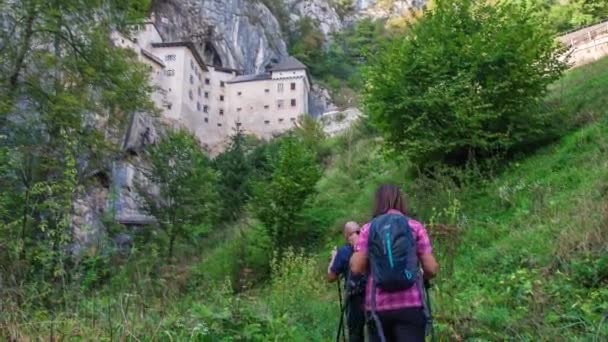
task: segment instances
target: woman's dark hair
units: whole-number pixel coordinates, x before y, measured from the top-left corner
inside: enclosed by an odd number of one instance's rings
[[[388,211],[392,209],[397,210],[406,215],[406,206],[402,194],[400,190],[397,186],[390,184],[384,184],[379,187],[376,191],[375,196],[375,201],[373,213],[373,218],[384,214]]]

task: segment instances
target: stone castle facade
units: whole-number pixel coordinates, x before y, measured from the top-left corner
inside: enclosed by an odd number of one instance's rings
[[[133,29],[131,34],[127,35],[119,32],[114,32],[111,37],[115,46],[135,51],[140,61],[148,65],[150,72],[150,80],[154,88],[152,100],[161,111],[161,119],[172,126],[185,128],[194,134],[205,148],[212,153],[220,152],[237,127],[245,132],[266,140],[293,128],[299,116],[309,113],[308,100],[311,85],[306,66],[293,57],[288,57],[269,66],[263,74],[244,75],[238,70],[206,64],[199,54],[194,44],[188,41],[168,42],[164,40],[152,20]]]

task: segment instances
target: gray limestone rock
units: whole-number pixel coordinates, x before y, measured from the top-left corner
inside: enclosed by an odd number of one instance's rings
[[[287,55],[287,48],[283,38],[280,25],[269,9],[258,0],[158,0],[154,5],[155,20],[158,28],[165,39],[171,41],[188,40],[194,42],[199,52],[205,58],[207,63],[242,70],[246,73],[254,73],[263,71],[265,66],[273,60]]]

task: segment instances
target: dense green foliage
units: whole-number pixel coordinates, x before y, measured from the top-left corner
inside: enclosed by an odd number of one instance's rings
[[[113,48],[108,38],[112,27],[121,28],[127,22],[143,18],[147,1],[84,1],[76,0],[54,1],[23,0],[1,2],[2,26],[0,33],[0,155],[3,160],[0,172],[0,256],[1,302],[9,306],[27,301],[50,311],[65,304],[72,294],[80,290],[68,288],[70,284],[82,281],[81,264],[75,265],[70,258],[72,250],[72,219],[75,201],[83,197],[89,185],[104,177],[108,165],[116,156],[116,139],[124,133],[124,123],[129,113],[151,109],[147,71],[130,52]],[[9,310],[3,307],[0,311],[4,314]]]
[[[214,159],[214,166],[219,174],[219,193],[221,194],[222,210],[221,217],[230,220],[235,220],[241,215],[243,206],[249,198],[251,193],[251,188],[252,166],[247,157],[246,138],[241,129],[237,129],[231,138],[230,143],[227,150]]]
[[[310,230],[305,227],[298,227],[298,217],[307,198],[314,193],[314,187],[320,176],[320,172],[314,152],[309,149],[294,137],[287,137],[281,145],[273,172],[269,182],[262,182],[257,184],[253,204],[253,210],[255,215],[267,229],[267,233],[271,238],[275,248],[280,249],[285,247],[304,243],[303,239],[310,234]]]
[[[595,23],[608,18],[608,3],[603,0],[569,0],[565,1],[551,0],[538,0],[537,2],[545,7],[549,19],[552,25],[559,31],[564,31]]]
[[[159,228],[165,233],[168,240],[166,251],[167,259],[172,260],[175,240],[179,237],[189,240],[196,240],[210,231],[210,226],[218,222],[219,197],[217,189],[217,176],[210,163],[193,136],[186,132],[170,132],[168,135],[145,151],[145,158],[149,165],[143,172],[144,178],[138,185],[139,192],[145,199],[145,210],[156,219]]]
[[[438,0],[434,8],[412,26],[406,35],[386,45],[366,71],[366,85],[363,102],[371,120],[383,134],[388,145],[398,153],[406,155],[421,166],[438,161],[445,161],[461,164],[476,158],[490,156],[552,137],[554,121],[560,118],[539,106],[548,85],[558,78],[565,66],[558,58],[559,49],[551,31],[533,8],[505,3],[490,5],[482,1],[468,0],[464,1]]]
[[[388,34],[383,20],[362,19],[343,31],[333,34],[330,41],[326,46],[323,35],[315,21],[305,16],[296,23],[296,30],[291,34],[289,48],[290,54],[302,61],[309,69],[314,79],[330,89],[334,99],[338,105],[352,104],[356,99],[356,93],[362,86],[361,74],[360,70],[367,60],[367,56],[376,52],[380,44]]]

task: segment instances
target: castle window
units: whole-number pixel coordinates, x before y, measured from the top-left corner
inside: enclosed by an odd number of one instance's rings
[[[269,93],[270,92],[270,88],[269,90],[268,88],[264,90],[266,92],[264,93]]]
[[[193,75],[190,75],[189,80],[190,84],[193,84],[194,83],[194,79]]]
[[[209,98],[209,92],[205,92],[204,95],[205,98]]]
[[[265,120],[264,123],[266,124],[270,124],[270,121],[269,120]]]
[[[279,109],[283,108],[284,104],[284,100],[277,100],[277,108]]]
[[[165,71],[167,77],[168,76],[174,76],[175,74],[175,70],[171,69]]]
[[[241,94],[243,93],[239,91],[237,94],[239,96],[243,95]]]
[[[296,90],[296,83],[291,83],[291,88],[292,92],[294,90]]]
[[[172,105],[170,102],[167,106],[167,109],[171,110],[172,109]]]
[[[197,111],[201,111],[201,106],[199,102],[197,102]]]
[[[219,110],[219,115],[224,115],[224,110],[222,109]]]
[[[279,118],[278,121],[280,123],[281,123],[285,120],[283,118]]]
[[[243,124],[240,122],[236,122],[236,126],[239,127]]]
[[[199,86],[197,90],[198,96],[200,97],[202,93],[201,87]]]
[[[209,107],[206,105],[203,106],[203,111],[204,113],[208,113],[208,111]]]
[[[190,60],[191,69],[194,70],[194,64],[193,60]]]
[[[165,61],[175,61],[176,59],[176,55],[174,54],[170,54],[165,56]]]
[[[220,87],[224,87],[225,86],[225,82],[224,81],[220,81]]]
[[[237,112],[241,112],[242,108],[237,108]]]
[[[205,78],[205,84],[208,85],[210,84],[210,79],[209,78]]]
[[[296,106],[296,99],[291,99],[291,106],[294,107]]]
[[[192,90],[189,90],[189,96],[190,100],[193,100],[193,95]]]
[[[277,91],[279,92],[283,92],[284,87],[283,83],[278,83],[277,86]]]
[[[220,127],[223,125],[220,123],[218,123],[217,126]]]
[[[264,105],[264,109],[269,109],[269,105]]]
[[[224,96],[222,95],[220,95],[220,101],[224,101]]]

